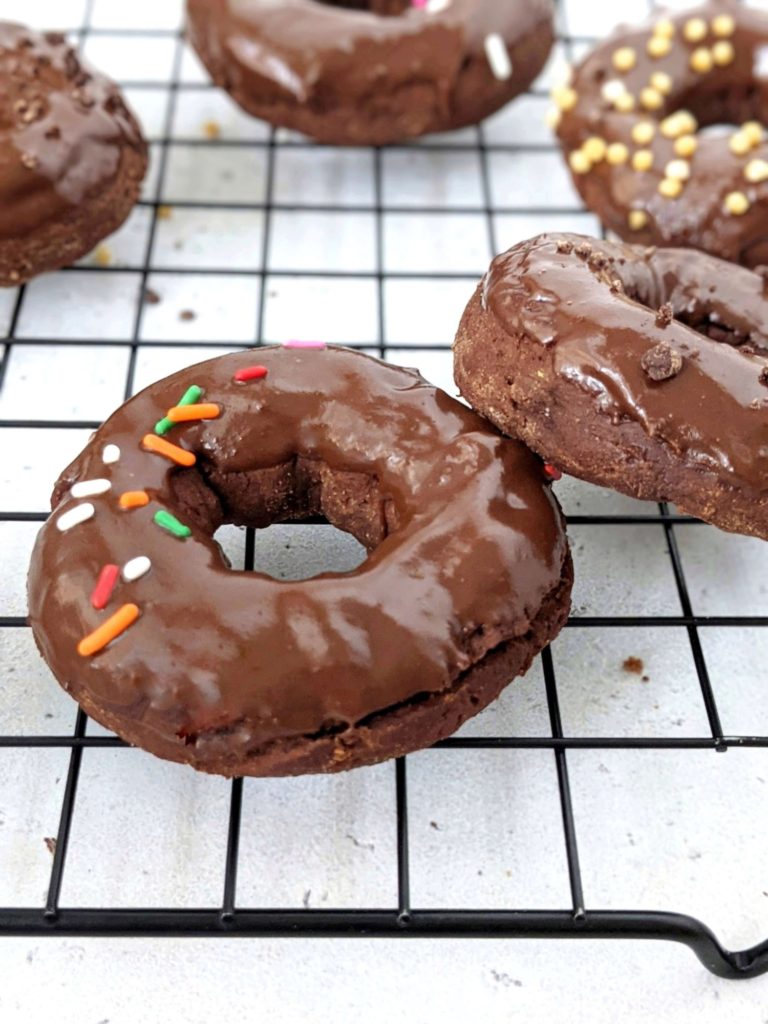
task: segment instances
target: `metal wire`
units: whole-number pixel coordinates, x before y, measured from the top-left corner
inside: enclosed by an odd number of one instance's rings
[[[709,728],[708,735],[680,737],[600,737],[564,735],[555,669],[549,649],[541,655],[551,733],[542,736],[452,737],[436,745],[446,751],[510,749],[550,749],[555,760],[571,899],[571,908],[547,911],[496,909],[422,910],[411,906],[407,759],[395,763],[395,823],[397,859],[397,906],[388,909],[312,910],[261,910],[238,906],[237,880],[244,781],[232,781],[221,907],[180,909],[62,908],[59,901],[78,789],[83,751],[125,746],[116,736],[86,735],[87,716],[79,710],[72,736],[0,735],[0,748],[66,748],[70,755],[47,897],[43,908],[0,908],[0,934],[53,935],[111,935],[378,936],[553,938],[629,938],[664,939],[687,944],[711,972],[726,977],[752,977],[768,970],[768,941],[743,952],[727,952],[703,923],[676,913],[604,910],[590,907],[581,878],[577,823],[570,791],[567,751],[580,749],[721,750],[768,746],[768,736],[725,735],[699,634],[703,628],[768,627],[768,616],[699,616],[694,613],[675,531],[681,524],[689,528],[697,522],[660,504],[657,514],[575,515],[568,522],[581,527],[655,525],[665,536],[681,611],[680,615],[572,617],[567,626],[579,629],[656,627],[686,629]],[[266,149],[266,190],[264,202],[240,203],[173,202],[174,208],[264,211],[264,225],[260,269],[157,267],[150,265],[171,145],[217,146],[216,140],[170,138],[179,92],[213,88],[181,81],[182,35],[172,31],[108,30],[110,36],[174,38],[175,48],[163,134],[155,142],[159,149],[157,195],[140,203],[152,212],[144,259],[135,267],[88,267],[89,272],[137,271],[141,279],[130,338],[103,344],[130,351],[124,389],[126,399],[133,391],[137,355],[142,338],[143,298],[150,273],[246,275],[259,278],[260,299],[254,344],[263,344],[268,277],[375,279],[379,306],[376,341],[352,343],[350,347],[377,348],[383,358],[388,353],[384,295],[387,280],[466,280],[468,273],[391,272],[384,268],[384,215],[395,211],[426,216],[445,213],[445,208],[384,205],[382,151],[374,150],[372,205],[283,204],[274,200],[276,154],[279,148],[311,148],[311,143],[293,139],[281,141],[273,129],[265,141],[226,141],[226,147],[254,147]],[[372,212],[375,220],[375,266],[373,271],[275,270],[267,266],[273,213],[298,210],[339,213]],[[502,206],[493,202],[489,164],[491,152],[551,152],[552,144],[509,145],[488,142],[481,126],[474,142],[449,145],[426,142],[430,149],[479,154],[483,202],[478,206],[450,207],[450,214],[484,215],[490,249],[497,252],[496,216],[500,214],[574,214],[579,209]],[[13,306],[0,372],[1,390],[14,344],[80,346],[93,343],[85,338],[18,337],[18,322],[26,291],[21,287]],[[0,428],[49,429],[94,429],[100,424],[85,420],[45,420],[0,418]],[[43,512],[0,512],[0,522],[44,522]],[[246,530],[244,568],[254,568],[254,533]],[[183,346],[230,349],[239,344],[222,341],[185,341]],[[0,628],[18,628],[27,624],[23,616],[0,616]],[[564,33],[560,40],[570,57],[575,45],[592,41]],[[82,40],[101,31],[90,27],[91,1],[78,37]],[[424,344],[414,339],[421,350],[448,351],[448,345]],[[133,88],[157,88],[156,82],[135,81]],[[152,348],[174,347],[173,343],[157,340]],[[545,95],[539,88],[528,95]]]

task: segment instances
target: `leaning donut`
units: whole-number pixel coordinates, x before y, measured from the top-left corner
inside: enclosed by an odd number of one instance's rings
[[[568,473],[640,498],[672,501],[682,509],[721,528],[768,539],[768,304],[761,275],[691,250],[656,250],[568,235],[544,235],[520,244],[496,259],[466,311],[455,344],[455,376],[465,398],[502,430],[519,438]]]
[[[334,771],[372,763],[433,743],[483,708],[557,634],[567,616],[572,575],[561,515],[536,457],[412,372],[342,348],[262,349],[205,362],[153,385],[116,412],[57,483],[52,515],[38,538],[29,577],[30,619],[37,643],[57,678],[90,714],[128,740],[160,756],[223,775],[276,775]],[[230,570],[213,535],[224,521],[256,527],[320,515],[359,538],[371,554],[357,570],[291,582]]]
[[[338,144],[381,144],[476,123],[526,89],[544,65],[553,41],[551,0],[402,0],[352,0],[348,3],[307,0],[187,0],[190,40],[216,83],[225,88],[246,111],[277,126],[292,128],[323,142]]]
[[[555,89],[553,120],[577,187],[586,205],[623,239],[634,242],[698,248],[725,259],[755,267],[768,262],[768,144],[763,126],[768,115],[768,14],[724,0],[684,12],[658,13],[644,27],[618,30],[575,68],[570,85]],[[732,124],[734,128],[705,132],[708,126]]]

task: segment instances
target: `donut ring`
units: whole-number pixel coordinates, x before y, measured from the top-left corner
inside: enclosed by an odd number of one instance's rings
[[[336,144],[382,144],[477,123],[526,89],[543,67],[553,42],[553,11],[548,0],[406,0],[264,0],[186,0],[190,40],[215,82],[226,90],[248,112],[277,126],[294,129],[322,142]]]
[[[379,761],[436,742],[483,708],[558,633],[568,613],[572,570],[561,514],[536,457],[412,372],[339,347],[317,349],[266,349],[222,357],[182,371],[148,388],[113,414],[55,486],[52,516],[39,534],[29,576],[30,621],[40,650],[60,682],[96,720],[158,756],[224,775],[280,775],[335,771]],[[371,552],[353,573],[330,573],[296,583],[231,571],[212,535],[223,521],[259,527],[319,515],[355,535]]]
[[[752,267],[768,263],[768,144],[763,126],[768,118],[768,14],[729,1],[722,0],[685,12],[658,14],[641,28],[618,30],[575,68],[570,85],[555,90],[552,117],[577,188],[587,206],[622,239],[636,243],[691,247]],[[704,127],[730,123],[739,127],[702,134]]]
[[[673,502],[685,511],[725,530],[768,538],[768,303],[761,275],[691,250],[651,250],[569,235],[543,235],[520,244],[496,259],[466,311],[455,344],[455,378],[467,400],[503,431],[518,437],[567,473],[639,498]]]
[[[52,33],[41,35],[16,24],[0,21],[0,286],[15,286],[41,273],[73,263],[122,224],[136,202],[147,165],[147,148],[137,123],[116,85],[83,63],[62,34]]]

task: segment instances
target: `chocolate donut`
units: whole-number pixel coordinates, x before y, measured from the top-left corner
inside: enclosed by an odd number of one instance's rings
[[[543,235],[520,244],[497,258],[468,306],[455,343],[455,377],[464,397],[503,431],[520,438],[567,473],[639,498],[673,502],[685,511],[724,529],[768,539],[768,297],[763,277],[751,271],[690,250],[647,249],[569,235]]]
[[[135,204],[147,165],[147,148],[136,121],[116,85],[84,64],[62,34],[38,34],[16,24],[0,21],[0,286],[16,285],[36,275],[74,262],[121,225]]]
[[[29,617],[39,648],[59,681],[95,719],[158,756],[224,775],[282,775],[335,771],[379,761],[436,742],[483,708],[559,631],[568,613],[572,571],[561,515],[537,457],[412,372],[342,348],[280,349],[272,347],[207,361],[156,383],[118,410],[59,479],[53,495],[53,514],[38,536],[29,577]],[[318,516],[355,535],[371,554],[358,569],[292,583],[230,570],[213,535],[222,522],[261,527]]]
[[[728,260],[754,267],[768,262],[768,144],[763,126],[768,118],[768,14],[727,0],[720,0],[686,12],[656,13],[650,22],[636,29],[621,28],[576,66],[570,85],[555,89],[553,120],[576,185],[586,205],[619,237],[637,243],[698,248]],[[729,124],[735,128],[717,130],[713,126]]]
[[[477,123],[526,89],[544,65],[553,41],[552,6],[545,0],[404,0],[209,0],[187,0],[188,24],[191,42],[216,83],[226,89],[244,110],[277,126],[295,129],[322,142],[337,144],[382,144]]]

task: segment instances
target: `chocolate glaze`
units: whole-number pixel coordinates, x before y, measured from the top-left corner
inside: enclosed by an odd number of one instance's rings
[[[432,11],[403,2],[338,5],[312,0],[187,0],[191,41],[215,79],[245,108],[278,124],[295,127],[325,141],[383,142],[475,122],[525,89],[542,68],[553,42],[551,0],[451,0],[443,11]],[[496,32],[505,42],[514,69],[511,78],[501,81],[494,77],[485,52],[485,39]]]
[[[542,377],[551,374],[592,397],[595,410],[616,422],[633,421],[689,463],[709,472],[728,485],[743,485],[760,495],[768,495],[768,388],[760,381],[768,366],[768,301],[762,276],[692,251],[646,249],[569,235],[544,235],[520,244],[495,260],[483,284],[482,302],[510,334],[541,346]],[[659,344],[668,345],[682,357],[682,370],[670,378],[655,383],[642,368],[643,357]],[[657,313],[668,302],[676,318],[663,326],[669,317]]]
[[[714,125],[735,125],[754,120],[768,125],[768,13],[728,0],[718,0],[686,11],[655,11],[653,17],[639,27],[620,27],[576,66],[571,84],[579,97],[574,109],[563,114],[557,133],[567,155],[593,136],[627,145],[631,153],[644,148],[653,152],[653,167],[650,171],[636,172],[629,162],[614,166],[603,160],[585,174],[574,174],[574,181],[585,202],[618,235],[629,242],[698,248],[724,259],[754,267],[768,262],[768,181],[753,184],[744,179],[744,166],[752,159],[768,159],[768,140],[744,155],[733,154],[727,143],[734,129],[697,134],[698,148],[690,160],[691,176],[678,199],[666,198],[657,190],[667,164],[677,158],[673,140],[658,132],[649,144],[634,144],[630,130],[641,120],[659,121],[681,109],[692,112],[702,128]],[[698,45],[710,46],[717,40],[711,33],[702,44],[686,42],[681,35],[684,24],[693,18],[711,19],[729,13],[735,20],[735,31],[728,39],[736,52],[733,62],[701,75],[690,68],[690,56]],[[621,80],[636,98],[655,71],[670,75],[673,87],[659,110],[644,110],[639,103],[632,113],[619,113],[600,93],[606,81]],[[676,25],[671,53],[658,60],[645,52],[651,29],[661,18],[668,18]],[[633,69],[622,74],[612,66],[612,56],[619,47],[630,47],[636,51],[637,62]],[[742,216],[727,212],[724,200],[732,191],[744,192],[752,205]],[[631,230],[627,224],[630,209],[647,212],[649,222],[642,230]]]
[[[66,216],[88,197],[105,189],[118,176],[125,147],[146,155],[146,147],[134,117],[127,108],[116,85],[83,63],[61,35],[50,33],[43,36],[14,23],[0,22],[0,240],[15,241],[43,226]]]
[[[139,723],[150,748],[204,768],[216,763],[224,747],[240,761],[274,740],[313,735],[354,723],[413,699],[442,692],[500,642],[527,634],[543,604],[566,576],[567,547],[558,506],[545,483],[539,461],[519,443],[506,440],[476,414],[423,381],[417,372],[390,366],[359,353],[332,347],[306,351],[269,348],[227,356],[184,370],[142,392],[115,413],[58,481],[53,498],[54,514],[39,534],[29,575],[29,618],[41,651],[64,688],[86,696],[119,730],[121,720]],[[222,521],[255,526],[318,514],[354,531],[372,552],[355,572],[290,582],[230,570],[212,534]],[[177,426],[167,438],[197,454],[197,466],[182,472],[140,446],[141,438],[192,383],[204,387],[206,400],[223,406],[220,419]],[[102,565],[121,565],[140,554],[151,558],[152,572],[133,584],[121,583],[104,614],[93,611],[88,599]],[[127,600],[140,605],[142,616],[123,636],[90,660],[75,652],[78,641]],[[109,477],[113,490],[94,498],[95,517],[64,534],[55,527],[58,516],[77,503],[67,493],[73,481]],[[182,542],[159,529],[151,520],[161,506],[194,528],[192,537]],[[120,512],[120,492],[145,488],[152,500],[146,508]],[[268,368],[266,380],[234,384],[234,372],[257,361]],[[120,461],[105,466],[101,455],[107,443],[120,447]],[[340,480],[358,499],[331,500]]]

